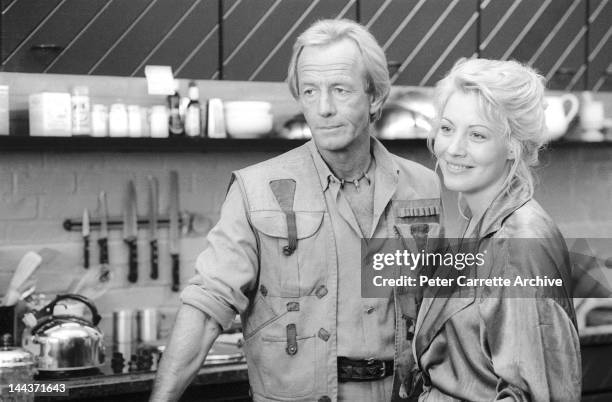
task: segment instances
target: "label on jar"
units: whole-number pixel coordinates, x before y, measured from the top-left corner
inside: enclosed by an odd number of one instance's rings
[[[72,108],[72,135],[91,135],[90,109],[90,101],[89,96],[79,95],[73,95],[71,100]]]

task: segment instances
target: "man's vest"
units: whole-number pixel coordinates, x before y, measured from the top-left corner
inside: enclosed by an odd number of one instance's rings
[[[343,240],[335,238],[319,177],[307,144],[274,158],[235,172],[234,177],[241,190],[249,221],[257,239],[259,263],[256,287],[250,291],[244,290],[250,297],[249,307],[242,317],[245,348],[249,371],[249,379],[254,401],[336,401],[338,388],[337,371],[336,318],[338,271],[336,253],[336,243]],[[440,235],[441,210],[439,182],[434,172],[418,164],[387,153],[397,169],[398,179],[396,190],[377,224],[385,224],[388,237],[403,237],[414,242],[415,227],[427,221],[430,236]],[[399,400],[398,393],[402,375],[402,361],[412,360],[411,342],[417,306],[413,295],[406,295],[400,290],[394,289],[396,320],[394,400]]]

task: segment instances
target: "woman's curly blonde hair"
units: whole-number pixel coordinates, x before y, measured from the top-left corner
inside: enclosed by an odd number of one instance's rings
[[[431,151],[433,148],[433,140],[439,128],[442,113],[451,95],[456,92],[477,95],[480,112],[496,131],[503,135],[513,158],[509,174],[504,185],[506,189],[516,178],[532,196],[534,191],[534,177],[531,168],[538,164],[538,154],[545,142],[545,102],[544,97],[545,79],[533,69],[516,61],[504,61],[485,59],[460,59],[446,76],[436,84],[434,98],[437,114],[428,143]]]

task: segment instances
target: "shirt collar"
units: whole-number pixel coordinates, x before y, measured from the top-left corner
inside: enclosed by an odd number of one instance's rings
[[[370,136],[371,151],[375,161],[376,161],[376,173],[380,169],[384,175],[385,174],[396,176],[399,174],[399,170],[394,161],[392,156],[380,142],[379,140],[374,137]],[[340,181],[329,168],[327,164],[323,159],[316,146],[312,138],[307,144],[312,156],[316,170],[319,176],[321,187],[325,192],[328,189],[329,185],[332,180]]]

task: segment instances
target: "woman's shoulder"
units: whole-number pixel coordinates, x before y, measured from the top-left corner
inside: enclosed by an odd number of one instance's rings
[[[532,198],[526,202],[506,217],[499,230],[496,237],[513,238],[527,238],[531,239],[538,238],[556,238],[561,236],[561,232],[550,215],[546,212],[536,200]]]

